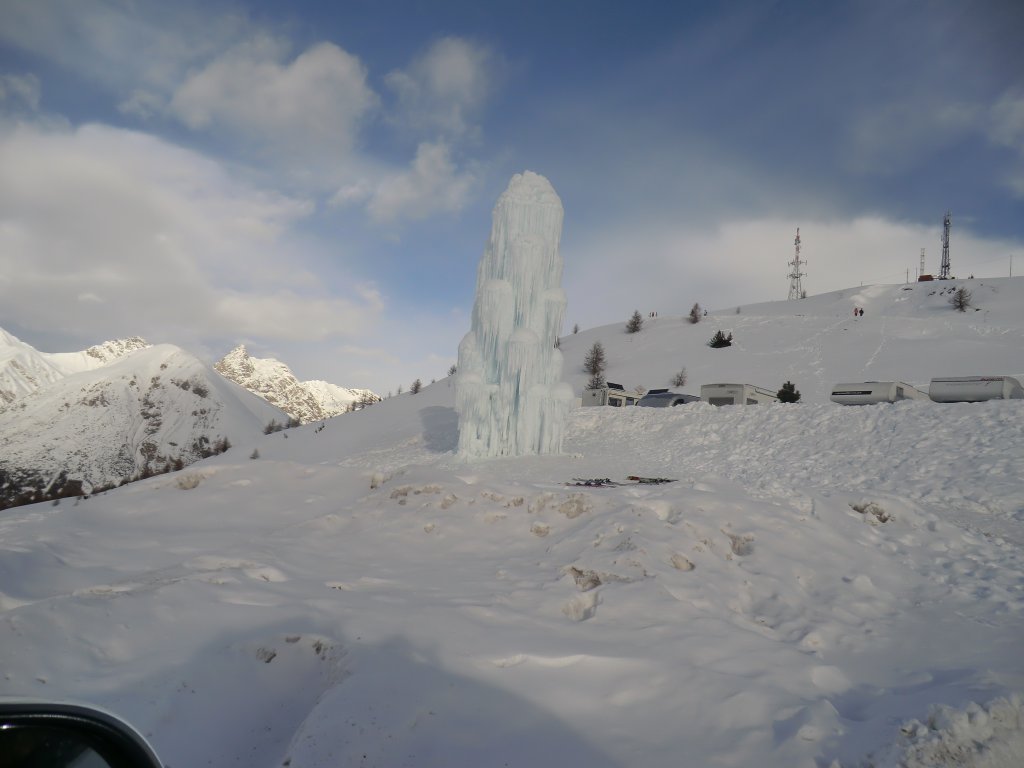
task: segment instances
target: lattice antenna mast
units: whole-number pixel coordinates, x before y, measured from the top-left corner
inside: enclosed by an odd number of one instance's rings
[[[925,248],[922,247],[920,253],[920,264],[918,276],[925,274]]]
[[[789,262],[791,270],[788,276],[790,278],[789,297],[790,300],[803,298],[804,294],[802,287],[801,278],[807,274],[800,272],[800,265],[808,263],[800,258],[801,242],[799,228],[797,228],[795,240],[795,253],[793,261]]]
[[[950,265],[949,240],[951,225],[951,212],[947,210],[943,223],[944,225],[942,239],[942,258],[939,279],[944,280],[949,279]]]

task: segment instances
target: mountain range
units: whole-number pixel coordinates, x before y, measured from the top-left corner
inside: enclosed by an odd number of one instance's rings
[[[214,369],[225,377],[280,408],[300,422],[305,423],[322,420],[347,412],[355,406],[374,403],[382,398],[367,389],[350,389],[319,380],[299,381],[287,365],[275,359],[256,358],[249,355],[244,345],[239,345],[214,364]]]
[[[350,390],[325,382],[299,382],[283,362],[251,358],[241,346],[212,367],[174,345],[151,345],[139,337],[104,342],[77,353],[43,353],[0,329],[0,507],[33,499],[86,492],[173,467],[179,468],[264,431],[272,422],[280,425],[327,418],[380,399],[368,390]]]

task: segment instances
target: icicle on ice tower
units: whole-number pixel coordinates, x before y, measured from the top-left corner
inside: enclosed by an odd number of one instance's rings
[[[489,457],[555,453],[561,450],[563,424],[575,397],[569,385],[561,381],[562,355],[554,347],[567,303],[561,284],[563,264],[559,251],[563,212],[560,199],[547,179],[529,171],[514,176],[493,210],[491,235],[479,266],[471,329],[460,343],[456,384],[456,408],[459,418],[459,454],[469,457]]]

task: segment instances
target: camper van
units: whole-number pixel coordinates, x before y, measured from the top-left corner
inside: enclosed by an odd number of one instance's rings
[[[604,406],[621,407],[635,404],[640,395],[632,393],[627,393],[620,384],[609,382],[602,388],[583,390],[581,406]]]
[[[908,399],[928,400],[928,394],[906,383],[897,381],[881,382],[872,382],[844,383],[834,385],[830,397],[833,402],[845,405],[859,405],[874,404],[886,402],[895,402]]]
[[[930,383],[928,394],[931,399],[936,402],[979,402],[994,399],[1024,399],[1024,388],[1017,378],[1010,376],[976,376],[974,377],[957,377],[933,378]]]
[[[750,405],[774,402],[778,401],[776,394],[766,389],[748,384],[719,383],[715,384],[706,384],[701,387],[701,400],[716,406],[740,404]]]

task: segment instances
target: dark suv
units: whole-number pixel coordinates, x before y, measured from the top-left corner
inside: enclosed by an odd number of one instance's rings
[[[693,402],[700,401],[700,397],[693,395],[671,392],[667,390],[655,389],[657,390],[651,390],[638,400],[636,406],[661,407],[672,407]]]

